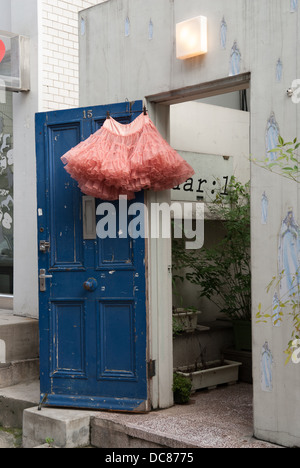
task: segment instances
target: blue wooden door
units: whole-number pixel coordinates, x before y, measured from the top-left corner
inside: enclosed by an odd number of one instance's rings
[[[126,124],[135,119],[142,110],[142,101],[132,104],[127,103],[36,114],[36,123],[39,275],[40,353],[41,399],[46,406],[55,406],[134,411],[144,411],[147,406],[147,376],[146,355],[147,341],[145,275],[145,239],[120,236],[103,239],[93,233],[93,226],[102,219],[95,214],[102,201],[86,198],[78,188],[76,183],[66,172],[60,158],[70,149],[89,136],[103,125],[108,111],[114,119]],[[133,202],[143,203],[145,197],[141,191]],[[119,212],[119,201],[114,203],[117,219]]]

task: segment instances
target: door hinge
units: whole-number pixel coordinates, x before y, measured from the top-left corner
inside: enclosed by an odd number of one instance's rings
[[[150,379],[156,376],[156,362],[155,360],[151,360],[147,362],[148,372],[148,378]]]

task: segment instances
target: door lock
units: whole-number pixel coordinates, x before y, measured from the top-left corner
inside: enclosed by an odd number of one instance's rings
[[[46,275],[46,270],[41,268],[39,277],[40,285],[40,290],[41,292],[45,292],[46,290],[46,279],[54,277],[51,275]]]
[[[50,242],[43,240],[41,240],[39,246],[39,250],[42,252],[46,252],[50,250]]]

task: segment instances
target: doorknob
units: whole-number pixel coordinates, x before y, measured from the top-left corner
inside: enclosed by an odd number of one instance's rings
[[[89,278],[88,280],[83,283],[83,285],[84,289],[90,292],[92,292],[96,290],[98,286],[97,280],[93,278]]]
[[[44,281],[48,278],[52,278],[54,276],[50,275],[46,275],[46,270],[41,268],[39,277],[40,283],[40,290],[41,292],[45,292],[46,290],[46,281]]]

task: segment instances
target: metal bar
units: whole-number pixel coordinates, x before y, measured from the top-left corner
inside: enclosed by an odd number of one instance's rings
[[[202,83],[195,85],[183,88],[173,90],[149,96],[147,96],[147,101],[151,103],[168,105],[178,103],[184,102],[188,100],[202,99],[208,97],[229,93],[250,88],[251,72],[221,79],[209,82]]]

